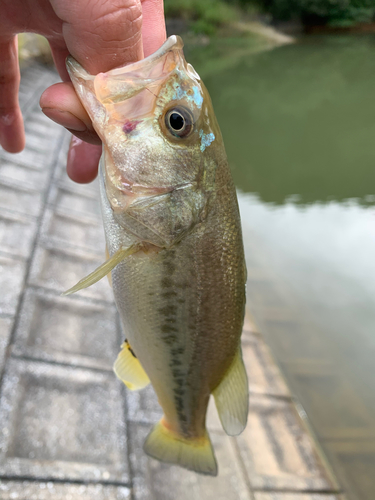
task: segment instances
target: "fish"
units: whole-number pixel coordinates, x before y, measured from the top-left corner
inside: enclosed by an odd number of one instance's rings
[[[67,68],[76,91],[102,141],[103,150],[99,165],[100,195],[108,258],[100,267],[65,293],[73,293],[109,275],[126,340],[114,364],[114,371],[130,390],[141,390],[151,382],[163,411],[163,419],[156,423],[145,440],[144,451],[153,458],[203,474],[217,476],[218,470],[214,450],[206,428],[206,416],[209,399],[213,395],[224,432],[231,436],[240,434],[246,426],[249,404],[248,381],[242,357],[240,339],[244,321],[246,270],[238,204],[221,134],[208,92],[196,71],[184,58],[182,38],[173,35],[154,53],[142,60],[107,72],[91,75],[70,56],[67,60]]]

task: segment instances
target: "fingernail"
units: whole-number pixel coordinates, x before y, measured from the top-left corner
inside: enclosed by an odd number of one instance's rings
[[[86,126],[79,118],[67,111],[63,111],[55,108],[50,108],[46,107],[42,108],[42,112],[49,118],[53,121],[67,128],[78,132],[82,132],[88,129]]]

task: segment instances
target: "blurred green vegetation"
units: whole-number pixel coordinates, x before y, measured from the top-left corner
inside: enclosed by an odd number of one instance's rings
[[[374,21],[375,15],[375,0],[258,0],[260,5],[267,11],[271,13],[274,18],[280,20],[286,20],[300,18],[304,25],[328,25],[334,27],[348,27],[360,23],[368,23]],[[249,3],[249,0],[240,0],[244,3]]]
[[[236,20],[246,18],[246,14],[269,13],[275,21],[300,20],[306,26],[312,26],[327,25],[331,27],[350,27],[362,23],[370,23],[375,21],[375,0],[165,0],[165,12],[167,17],[181,18],[190,22],[192,30],[196,32],[211,35],[220,27]]]
[[[36,59],[45,64],[53,64],[53,61],[49,44],[45,37],[34,33],[22,33],[18,35],[18,51],[20,64],[24,65],[29,63]]]
[[[239,18],[239,14],[237,6],[221,0],[164,0],[164,4],[165,14],[167,18],[181,18],[189,22],[192,30],[196,33],[203,33],[209,35],[214,34],[219,27],[229,23],[235,21]]]

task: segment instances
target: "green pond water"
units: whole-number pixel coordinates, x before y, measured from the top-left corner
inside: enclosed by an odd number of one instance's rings
[[[301,39],[298,43],[258,52],[253,51],[255,42],[250,39],[222,40],[188,54],[209,89],[223,134],[229,159],[239,194],[248,271],[248,307],[265,336],[293,391],[305,409],[313,429],[343,488],[350,500],[374,500],[375,493],[375,36],[315,36]]]

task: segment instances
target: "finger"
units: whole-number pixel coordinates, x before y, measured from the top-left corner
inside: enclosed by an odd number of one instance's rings
[[[104,72],[127,63],[137,61],[143,57],[141,29],[142,23],[142,9],[140,0],[113,0],[109,1],[83,0],[71,3],[59,0],[51,0],[51,4],[59,18],[63,21],[63,34],[68,50],[86,70],[93,74]]]
[[[64,44],[63,46],[58,45],[52,41],[50,41],[50,46],[53,59],[56,67],[61,78],[65,82],[69,82],[70,78],[66,68],[66,64],[65,63],[66,59],[69,55],[69,52]]]
[[[97,146],[84,142],[78,138],[73,136],[71,140],[67,163],[67,173],[72,180],[78,183],[88,183],[95,179],[97,175],[99,161],[102,151],[102,146]]]
[[[18,38],[14,37],[10,39],[0,39],[0,144],[7,152],[16,153],[22,151],[25,145],[25,138],[22,115],[19,107],[18,96],[18,92],[20,80],[20,76],[18,60],[17,39]]]
[[[60,83],[53,85],[44,91],[40,99],[40,105],[43,111],[48,117],[66,128],[81,139],[92,144],[98,145],[102,143],[93,128],[92,123],[87,113],[81,103],[74,89],[73,85],[70,83]]]
[[[142,9],[143,15],[142,34],[144,55],[146,57],[154,52],[163,44],[166,39],[166,33],[164,13],[163,4],[163,0],[142,0]]]

